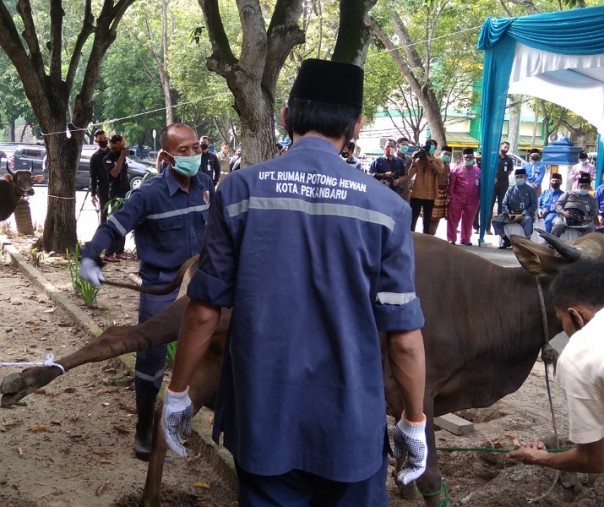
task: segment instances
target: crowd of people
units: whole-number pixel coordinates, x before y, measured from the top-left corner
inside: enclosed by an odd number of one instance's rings
[[[423,233],[435,235],[441,218],[447,219],[447,240],[453,244],[471,245],[472,229],[477,234],[482,180],[480,152],[465,147],[455,163],[452,148],[444,145],[439,151],[436,140],[430,139],[421,148],[412,147],[409,154],[409,139],[402,137],[397,140],[387,139],[383,147],[384,153],[372,162],[369,173],[409,202],[412,210],[412,231],[421,215]],[[604,185],[593,190],[592,185],[595,175],[595,167],[589,163],[586,152],[580,152],[579,161],[569,172],[571,191],[561,191],[562,177],[559,173],[551,173],[550,187],[542,192],[542,184],[548,169],[541,159],[541,152],[536,149],[529,150],[528,159],[519,169],[514,169],[514,160],[508,155],[510,144],[502,141],[498,154],[491,208],[485,233],[500,235],[500,249],[510,248],[511,243],[505,231],[505,225],[515,223],[521,226],[525,237],[531,237],[536,221],[542,218],[545,230],[559,237],[569,228],[583,234],[597,230],[604,213]],[[510,186],[510,177],[513,173],[514,184]]]

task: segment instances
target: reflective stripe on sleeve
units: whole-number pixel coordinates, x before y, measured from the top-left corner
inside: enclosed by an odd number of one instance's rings
[[[119,233],[123,236],[126,236],[128,232],[113,215],[110,215],[107,220],[109,222],[113,223],[117,229]]]
[[[230,218],[246,212],[251,209],[264,210],[280,210],[297,211],[312,215],[327,215],[351,218],[384,226],[390,230],[394,229],[395,221],[390,217],[380,212],[366,209],[353,205],[317,202],[319,203],[309,202],[302,199],[279,197],[280,198],[260,197],[251,197],[251,198],[226,206]]]
[[[204,211],[209,209],[209,204],[194,206],[176,210],[172,210],[167,212],[160,213],[147,215],[145,218],[151,220],[159,220],[176,216],[185,215],[190,213]]]
[[[376,297],[376,301],[381,304],[400,305],[406,304],[413,300],[417,297],[415,292],[402,293],[384,292],[379,292]]]

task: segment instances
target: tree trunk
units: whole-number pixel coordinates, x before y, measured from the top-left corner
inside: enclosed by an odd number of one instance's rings
[[[14,142],[15,142],[15,121],[14,119],[10,119],[9,122],[9,141]]]
[[[404,49],[407,61],[403,57],[388,35],[383,31],[375,19],[369,16],[365,16],[365,22],[375,35],[383,44],[401,73],[420,102],[431,130],[431,137],[437,141],[441,147],[446,143],[446,133],[440,109],[440,104],[437,99],[424,67],[424,63],[415,49],[415,44],[408,32],[407,28],[398,15],[394,15],[395,27]]]
[[[18,234],[25,235],[34,235],[34,230],[31,215],[31,211],[29,203],[26,199],[20,198],[15,208],[14,214],[16,226]]]
[[[281,69],[292,48],[305,40],[304,33],[297,25],[302,9],[302,0],[277,0],[268,28],[259,0],[247,0],[238,2],[241,25],[241,52],[239,60],[234,55],[221,19],[217,0],[198,0],[203,12],[209,38],[212,45],[213,53],[207,60],[208,69],[222,76],[225,80],[235,99],[235,107],[241,122],[242,166],[248,165],[273,158],[275,144],[274,107],[276,84]]]
[[[262,93],[254,93],[254,90],[248,90],[246,86],[243,90],[236,90],[235,99],[240,108],[241,133],[240,142],[243,147],[241,167],[245,167],[264,160],[271,159],[274,155],[276,141],[275,136],[273,102],[262,96]],[[256,96],[258,100],[249,100]]]
[[[75,217],[75,183],[84,132],[72,132],[70,139],[63,133],[45,136],[45,142],[47,153],[48,177],[48,193],[47,214],[44,226],[43,239],[43,246],[45,251],[54,251],[63,255],[67,249],[73,252],[77,239],[77,231]],[[58,132],[62,125],[54,123],[54,128],[49,132]]]
[[[510,153],[517,153],[519,146],[519,136],[520,118],[522,102],[522,96],[517,96],[518,100],[515,101],[511,106],[509,112],[508,139],[509,144],[510,142]]]

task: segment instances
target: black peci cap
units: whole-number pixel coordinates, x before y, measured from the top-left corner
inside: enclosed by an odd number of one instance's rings
[[[362,107],[363,99],[363,83],[364,73],[362,68],[356,65],[317,59],[306,59],[302,64],[291,91],[289,97],[334,104],[344,104],[353,106]]]

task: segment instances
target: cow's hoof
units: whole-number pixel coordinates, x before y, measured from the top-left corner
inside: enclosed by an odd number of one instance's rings
[[[11,394],[16,393],[20,391],[25,387],[22,375],[19,373],[12,373],[5,377],[2,382],[0,386],[0,393],[5,394]]]
[[[410,484],[404,485],[401,483],[397,483],[398,490],[399,492],[399,496],[403,499],[410,501],[417,500],[421,500],[422,498],[415,485],[415,482],[411,482]]]

